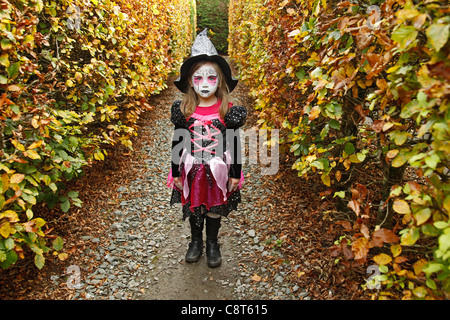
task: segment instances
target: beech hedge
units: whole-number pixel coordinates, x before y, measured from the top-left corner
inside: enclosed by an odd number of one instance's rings
[[[450,183],[449,179],[450,149],[450,111],[449,104],[450,84],[449,7],[446,1],[390,0],[347,1],[306,0],[230,0],[230,20],[229,53],[239,68],[242,80],[247,83],[255,100],[261,128],[280,128],[281,148],[293,160],[292,167],[304,179],[319,177],[336,207],[326,214],[332,216],[343,229],[343,235],[329,251],[345,268],[366,265],[372,260],[378,265],[380,274],[376,279],[385,289],[372,295],[376,298],[448,298],[450,289]],[[412,261],[410,252],[418,252]]]
[[[81,174],[84,166],[106,158],[105,146],[119,144],[132,148],[131,137],[137,133],[137,122],[142,112],[151,108],[146,99],[166,88],[167,77],[177,70],[183,59],[189,52],[193,37],[192,15],[193,2],[180,0],[115,0],[0,0],[0,151],[1,155],[0,168],[0,266],[5,269],[27,254],[34,254],[35,266],[42,268],[45,262],[45,253],[52,252],[62,260],[67,259],[67,253],[63,252],[63,239],[51,233],[43,218],[35,215],[33,208],[40,203],[50,208],[57,206],[66,213],[72,205],[81,206],[77,192],[65,189],[65,183]]]

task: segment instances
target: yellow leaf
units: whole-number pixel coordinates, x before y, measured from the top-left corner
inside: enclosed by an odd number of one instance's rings
[[[327,186],[330,186],[331,184],[330,177],[328,173],[323,173],[325,174],[322,174],[321,178],[323,183]]]
[[[425,265],[428,263],[427,260],[423,259],[421,259],[419,260],[413,264],[414,273],[417,275],[419,275],[422,271]]]
[[[401,245],[397,244],[390,246],[390,249],[393,255],[393,257],[396,257],[400,255],[402,251],[402,249]]]
[[[58,256],[59,260],[64,261],[68,258],[68,254],[66,253],[59,253]]]
[[[30,151],[30,149],[34,149],[40,147],[42,145],[43,141],[44,140],[40,140],[38,141],[37,141],[31,144],[28,148]]]
[[[8,238],[10,234],[13,234],[17,231],[13,228],[12,228],[9,222],[6,222],[2,224],[0,228],[0,236],[1,234],[4,238]]]
[[[381,253],[381,254],[374,256],[373,259],[378,265],[385,265],[389,264],[392,260],[392,258],[388,255],[384,253]]]
[[[307,156],[305,160],[310,163],[314,161],[314,159],[315,161],[317,157],[314,153],[313,155]]]
[[[36,129],[39,127],[39,123],[37,118],[35,116],[31,121],[32,126]]]
[[[311,112],[309,114],[309,120],[311,120],[311,121],[315,119],[319,116],[321,111],[320,112],[320,107],[318,106],[314,106],[311,110]]]
[[[9,177],[7,173],[4,173],[1,177],[2,189],[2,193],[5,193],[9,188],[9,186],[10,182]]]
[[[10,183],[13,184],[17,184],[21,182],[22,182],[25,177],[25,175],[24,174],[16,173],[18,174],[13,174],[10,179]]]
[[[40,159],[40,157],[38,153],[36,151],[32,150],[28,150],[24,152],[24,155],[29,158],[34,159],[32,160]]]
[[[46,223],[44,219],[40,218],[34,218],[36,219],[31,220],[35,222],[35,226],[38,227],[42,227]]]
[[[12,210],[7,210],[1,213],[0,214],[0,218],[8,218],[9,222],[18,222],[19,220],[19,218],[16,212]]]
[[[345,159],[344,163],[343,161],[344,166],[346,169],[346,171],[349,170],[351,165],[351,161],[349,159]]]
[[[361,161],[356,154],[351,154],[349,158],[350,162],[355,163],[361,163]]]
[[[405,200],[397,199],[394,202],[393,207],[394,211],[401,214],[407,214],[411,213],[410,208],[408,204]]]
[[[80,72],[76,72],[75,74],[75,78],[79,83],[82,79],[83,78],[81,73]]]
[[[20,143],[16,140],[12,140],[11,143],[19,150],[23,152],[24,150],[25,152],[25,148],[24,145]]]

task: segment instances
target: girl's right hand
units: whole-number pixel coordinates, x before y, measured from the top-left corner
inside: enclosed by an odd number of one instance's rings
[[[173,178],[174,184],[178,189],[182,190],[182,181],[181,177],[175,177]]]

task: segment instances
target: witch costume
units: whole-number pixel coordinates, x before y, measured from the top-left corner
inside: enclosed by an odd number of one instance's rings
[[[230,103],[227,113],[222,120],[219,115],[221,100],[208,107],[197,107],[192,115],[187,120],[181,109],[183,104],[179,100],[174,102],[171,108],[171,121],[175,126],[174,136],[172,142],[172,165],[167,181],[167,186],[173,189],[170,204],[182,203],[183,220],[188,218],[191,226],[191,241],[186,257],[186,262],[197,262],[200,258],[203,246],[202,230],[206,219],[206,252],[208,266],[213,267],[220,265],[221,260],[217,236],[220,226],[220,217],[226,216],[232,211],[236,209],[241,200],[240,190],[243,182],[242,168],[240,155],[241,149],[239,134],[239,129],[245,122],[247,113],[245,108],[241,106],[234,106]],[[232,77],[230,68],[226,60],[218,55],[214,46],[207,36],[206,29],[197,36],[192,48],[191,55],[182,65],[180,71],[180,76],[174,83],[179,90],[184,93],[188,90],[189,82],[188,76],[192,65],[198,61],[213,61],[221,68],[230,93],[236,86],[238,81]],[[229,191],[227,185],[229,178],[239,179],[239,188],[234,191]],[[174,184],[174,177],[181,177],[182,185],[181,189]],[[209,213],[219,215],[219,218],[211,218]]]

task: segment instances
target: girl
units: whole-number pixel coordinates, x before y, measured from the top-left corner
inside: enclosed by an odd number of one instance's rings
[[[228,95],[235,87],[238,81],[232,77],[228,63],[218,55],[214,46],[207,36],[206,29],[197,36],[192,48],[191,55],[181,66],[179,78],[174,82],[177,88],[185,94],[182,101],[174,101],[171,110],[171,120],[175,127],[172,145],[172,166],[167,185],[173,189],[171,204],[182,202],[183,219],[189,218],[191,230],[191,241],[185,257],[186,262],[195,262],[200,259],[203,248],[203,227],[206,219],[206,249],[207,265],[212,268],[221,265],[221,256],[217,237],[221,223],[221,217],[236,209],[241,200],[240,191],[243,180],[238,129],[244,124],[247,113],[244,107],[231,105]]]

